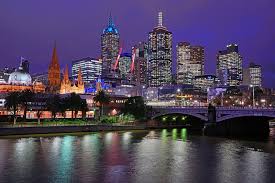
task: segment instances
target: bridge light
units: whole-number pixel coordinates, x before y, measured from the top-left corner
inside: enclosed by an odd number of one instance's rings
[[[173,117],[172,120],[175,121],[176,121],[176,117]]]
[[[183,121],[187,118],[184,116],[180,119]]]
[[[163,116],[162,121],[166,121],[166,117],[164,117]]]

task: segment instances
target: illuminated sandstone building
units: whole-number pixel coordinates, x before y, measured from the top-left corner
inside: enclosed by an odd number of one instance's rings
[[[14,92],[16,91],[20,92],[21,91],[28,90],[32,91],[36,93],[41,93],[45,92],[45,85],[43,85],[43,83],[37,80],[36,79],[33,83],[32,80],[32,79],[29,73],[28,73],[23,70],[22,64],[21,62],[20,68],[15,71],[11,73],[9,77],[7,82],[1,82],[0,87],[0,93]]]
[[[78,70],[78,74],[77,81],[75,82],[71,82],[69,79],[69,72],[67,64],[64,73],[64,77],[61,83],[60,90],[60,94],[74,93],[81,94],[85,93],[84,82],[83,83],[81,68]]]
[[[61,79],[60,72],[60,67],[57,55],[56,46],[56,44],[55,44],[52,56],[52,58],[51,62],[49,66],[48,73],[48,79],[49,91],[52,92],[56,93],[60,88],[60,83]]]

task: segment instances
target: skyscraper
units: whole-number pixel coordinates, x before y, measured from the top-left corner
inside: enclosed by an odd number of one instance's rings
[[[106,80],[110,80],[113,78],[116,73],[116,71],[114,71],[114,67],[117,57],[119,53],[119,34],[118,30],[114,24],[111,16],[110,15],[108,26],[103,30],[103,34],[101,36],[101,47],[102,67],[102,78]]]
[[[155,27],[152,32],[149,33],[148,48],[148,86],[151,87],[155,87],[162,86],[167,84],[171,84],[172,80],[172,33],[168,31],[166,27],[164,26],[163,25],[163,19],[162,12],[158,12],[158,26]]]
[[[127,85],[130,81],[130,71],[132,54],[130,53],[123,53],[120,55],[119,62],[119,70],[122,81],[122,83],[126,84],[127,82]]]
[[[101,76],[102,68],[102,60],[100,59],[96,59],[88,57],[86,57],[72,62],[72,76],[75,81],[78,77],[78,73],[80,68],[82,72],[82,77],[85,84],[88,84],[94,81],[100,77]]]
[[[53,52],[51,62],[49,66],[48,73],[48,82],[50,89],[51,92],[57,92],[58,89],[59,91],[61,80],[60,71],[60,67],[57,54],[56,45],[56,43],[53,50]]]
[[[241,84],[243,78],[242,71],[242,58],[240,54],[239,55],[238,45],[234,44],[229,44],[231,45],[227,45],[227,49],[222,51],[219,51],[217,55],[217,68],[216,73],[222,85],[233,86],[237,86]]]
[[[262,69],[261,65],[257,65],[254,63],[250,63],[249,67],[248,68],[244,68],[243,73],[243,84],[245,85],[249,85],[247,86],[251,85],[255,87],[255,86],[262,87]]]
[[[139,43],[133,47],[132,51],[135,55],[134,66],[133,76],[132,80],[135,85],[147,85],[147,67],[148,49],[148,43],[142,42]]]
[[[199,76],[204,75],[204,48],[201,46],[191,46],[190,43],[186,42],[181,42],[177,44],[177,83],[180,84],[193,84],[193,80],[195,76]]]

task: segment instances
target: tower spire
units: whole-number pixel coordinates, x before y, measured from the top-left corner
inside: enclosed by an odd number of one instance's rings
[[[68,65],[66,65],[64,72],[64,82],[67,83],[68,83],[69,79],[69,72]]]
[[[113,22],[111,12],[109,16],[109,21],[108,25],[111,26],[113,25]]]
[[[82,75],[81,68],[79,68],[78,75],[78,85],[82,85],[83,83]]]
[[[162,12],[158,12],[158,25],[159,27],[163,27],[163,13]]]

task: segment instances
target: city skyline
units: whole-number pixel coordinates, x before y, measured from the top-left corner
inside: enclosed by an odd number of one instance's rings
[[[42,72],[46,71],[50,61],[54,40],[56,40],[60,63],[62,69],[67,64],[71,64],[72,60],[83,58],[88,56],[96,58],[100,56],[100,35],[107,24],[110,12],[114,18],[114,22],[120,32],[121,40],[127,51],[130,52],[132,46],[141,41],[147,41],[148,34],[157,24],[156,17],[158,9],[164,11],[164,23],[173,34],[173,67],[175,71],[175,55],[176,49],[175,45],[179,42],[184,41],[192,42],[193,45],[201,45],[205,47],[205,51],[206,57],[205,61],[206,69],[206,74],[211,74],[215,73],[216,65],[216,55],[219,50],[223,49],[225,45],[232,43],[237,43],[240,49],[240,53],[244,59],[244,66],[246,66],[252,61],[258,64],[262,65],[264,77],[263,78],[263,85],[269,87],[274,87],[275,75],[274,77],[275,65],[270,64],[275,58],[275,54],[271,53],[274,48],[275,27],[270,26],[275,16],[269,15],[272,12],[267,9],[275,6],[273,1],[266,1],[259,3],[252,2],[247,8],[245,2],[240,2],[236,8],[225,2],[215,5],[218,1],[208,3],[198,0],[191,3],[182,2],[180,3],[171,2],[171,6],[165,7],[164,1],[160,1],[155,7],[152,1],[146,4],[142,2],[137,6],[122,13],[117,5],[112,3],[106,4],[106,2],[96,4],[100,10],[95,12],[83,13],[76,15],[71,11],[76,4],[75,9],[84,8],[85,4],[68,2],[62,11],[64,15],[70,15],[73,19],[69,22],[62,16],[57,16],[60,15],[58,11],[60,5],[64,5],[63,2],[58,3],[51,9],[52,15],[48,13],[50,8],[48,4],[41,3],[41,6],[45,6],[49,9],[43,7],[43,11],[38,14],[39,7],[35,8],[33,7],[36,3],[29,4],[29,2],[7,3],[1,3],[0,20],[4,26],[0,31],[0,35],[4,37],[0,44],[0,54],[3,60],[0,64],[1,67],[10,66],[15,68],[21,55],[31,62],[31,72]],[[226,8],[230,12],[235,9],[234,14],[227,14],[220,23],[210,10],[214,7],[218,7],[217,14]],[[200,13],[195,13],[199,11],[204,11],[210,16],[207,18]],[[261,10],[265,15],[255,15],[255,10]],[[193,15],[190,20],[186,21],[186,15]],[[241,10],[244,6],[247,10],[245,15]],[[146,22],[141,21],[143,16],[148,17]],[[27,6],[31,7],[30,11],[24,11]],[[86,6],[92,4],[91,2],[86,2]],[[178,20],[182,14],[183,21]],[[43,25],[36,24],[43,21]],[[137,22],[132,25],[128,22]],[[149,7],[154,9],[149,12]],[[132,2],[126,2],[130,6]],[[86,26],[85,31],[81,30]],[[129,17],[124,15],[129,13]],[[32,16],[36,14],[38,18]],[[93,19],[94,15],[98,17]],[[19,28],[18,33],[16,27]],[[35,30],[37,34],[33,34]]]

